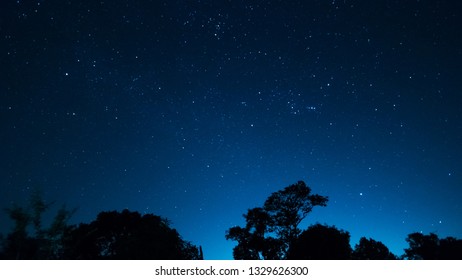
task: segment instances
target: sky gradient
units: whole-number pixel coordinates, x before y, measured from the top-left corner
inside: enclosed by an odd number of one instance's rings
[[[78,208],[72,223],[91,222],[101,210],[129,210],[165,216],[185,239],[203,247],[205,259],[232,259],[233,242],[225,240],[225,230],[236,225],[245,225],[242,216],[249,208],[261,206],[271,193],[303,179],[314,193],[330,197],[327,207],[317,208],[307,217],[301,229],[319,221],[351,232],[353,246],[363,236],[381,241],[396,254],[402,255],[407,234],[418,231],[462,238],[462,39],[461,1],[347,1],[123,1],[84,1],[1,1],[0,8],[0,199],[2,208],[25,203],[33,188],[41,188],[46,200]],[[1,213],[0,224],[5,234],[11,227],[6,214]]]

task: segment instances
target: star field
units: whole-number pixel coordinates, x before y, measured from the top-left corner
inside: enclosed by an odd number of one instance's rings
[[[245,223],[242,215],[249,208],[260,206],[270,194],[302,179],[316,192],[329,197],[328,207],[313,210],[303,226],[318,222],[334,225],[351,233],[353,246],[362,235],[381,241],[397,254],[402,254],[407,234],[417,231],[461,238],[462,161],[461,70],[462,61],[461,6],[457,1],[263,1],[117,1],[3,1],[0,6],[0,158],[1,208],[25,201],[33,188],[42,188],[46,199],[79,208],[73,218],[74,223],[92,221],[100,211],[128,209],[167,217],[185,239],[202,246],[207,259],[231,259],[233,243],[225,240],[225,229]],[[0,214],[2,229],[12,226],[6,215]]]

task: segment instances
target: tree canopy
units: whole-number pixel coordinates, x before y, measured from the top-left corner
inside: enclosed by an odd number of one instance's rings
[[[99,213],[95,221],[88,224],[81,224],[70,232],[66,242],[66,253],[65,258],[70,259],[131,259],[135,260],[142,259],[167,259],[171,260],[190,259],[199,259],[199,249],[195,246],[188,242],[184,241],[176,230],[171,228],[167,220],[155,215],[149,214],[142,215],[137,212],[132,212],[128,210],[123,210],[122,212],[112,211]]]
[[[300,260],[343,260],[350,259],[352,250],[350,244],[350,234],[346,231],[340,230],[333,226],[317,224],[311,226],[306,230],[301,233],[299,237],[294,240],[291,245],[287,255],[287,259]]]
[[[64,206],[60,208],[49,226],[45,227],[42,220],[43,213],[49,209],[52,203],[46,203],[42,198],[38,191],[32,194],[28,207],[14,206],[5,210],[14,223],[14,227],[11,233],[1,238],[0,259],[203,259],[202,250],[182,239],[177,231],[170,227],[168,220],[152,214],[141,215],[140,213],[127,210],[121,212],[113,211],[99,213],[95,221],[88,224],[81,224],[77,226],[68,225],[68,220],[76,210],[67,210]]]
[[[126,209],[122,211],[104,211],[99,213],[94,221],[77,225],[68,225],[70,218],[76,210],[69,210],[64,206],[58,209],[53,220],[46,227],[41,217],[55,203],[45,203],[39,191],[34,191],[29,200],[29,204],[24,207],[16,205],[4,210],[14,223],[12,231],[5,235],[0,234],[0,259],[122,259],[135,260],[139,259],[154,260],[191,260],[203,259],[202,248],[182,239],[179,233],[172,227],[167,219],[153,214],[142,214]],[[235,226],[228,229],[225,235],[226,239],[236,241],[237,245],[233,249],[233,258],[241,260],[270,260],[293,259],[326,260],[393,260],[397,259],[420,260],[462,260],[462,240],[452,237],[440,238],[435,234],[412,233],[407,236],[408,248],[404,249],[405,254],[397,257],[381,242],[370,238],[362,237],[352,250],[350,243],[350,232],[334,227],[317,223],[302,231],[299,226],[315,206],[326,206],[328,201],[327,197],[311,193],[311,190],[302,180],[279,191],[272,193],[265,201],[262,207],[250,208],[244,215],[245,227]]]
[[[362,237],[359,242],[359,243],[355,245],[355,249],[352,253],[352,258],[359,260],[394,260],[398,258],[389,251],[389,250],[382,242],[369,238]]]
[[[451,237],[440,239],[436,234],[432,233],[425,235],[421,233],[410,233],[406,239],[409,244],[409,248],[405,249],[404,257],[408,259],[415,260],[462,260],[462,240]]]
[[[244,216],[246,223],[245,227],[236,226],[229,229],[226,233],[226,238],[239,242],[233,250],[233,255],[235,259],[284,259],[291,243],[297,238],[301,231],[298,227],[301,222],[312,210],[316,206],[327,206],[328,197],[315,194],[311,194],[311,190],[302,180],[294,184],[289,186],[279,191],[272,193],[266,200],[263,207],[251,208]]]
[[[5,259],[61,259],[63,251],[62,243],[64,236],[68,228],[67,223],[75,210],[69,210],[63,205],[56,214],[51,224],[48,228],[43,226],[42,216],[50,207],[54,203],[46,203],[43,199],[40,191],[37,189],[32,192],[27,208],[16,205],[10,208],[4,209],[8,216],[14,221],[14,229],[4,238],[3,243],[1,257]]]

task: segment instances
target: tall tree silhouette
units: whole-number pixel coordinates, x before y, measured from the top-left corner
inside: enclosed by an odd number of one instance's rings
[[[33,238],[29,236],[28,232],[28,228],[31,222],[31,218],[27,210],[22,207],[16,205],[12,207],[5,210],[10,218],[14,223],[14,227],[11,233],[7,235],[4,241],[2,258],[7,259],[35,259],[37,252],[37,241]]]
[[[67,223],[75,210],[69,211],[63,206],[57,213],[49,228],[43,226],[42,217],[44,213],[48,210],[53,203],[46,203],[43,198],[40,190],[34,190],[31,195],[28,207],[24,208],[16,205],[5,210],[14,223],[14,229],[8,234],[4,240],[2,258],[7,259],[61,259],[63,238],[69,227]]]
[[[369,239],[362,237],[357,245],[355,245],[355,248],[352,254],[352,259],[363,260],[395,260],[398,258],[393,254],[389,250],[383,243],[379,241],[375,241],[374,239]]]
[[[35,238],[42,241],[45,237],[45,231],[42,225],[42,216],[50,207],[54,202],[50,203],[46,203],[43,198],[42,192],[38,189],[34,189],[31,194],[30,199],[30,203],[31,213],[29,214],[29,218],[31,222],[35,232]]]
[[[64,256],[64,244],[66,240],[70,231],[73,227],[68,225],[68,220],[72,217],[76,210],[77,209],[69,210],[63,205],[58,211],[50,226],[46,231],[45,239],[43,248],[42,248],[45,258],[50,259],[62,259]]]
[[[350,244],[350,234],[346,231],[340,230],[333,226],[329,226],[318,224],[316,224],[311,226],[306,230],[302,232],[298,238],[293,241],[287,255],[287,259],[298,260],[343,260],[350,259],[352,250]]]
[[[269,230],[269,225],[272,224],[271,218],[267,211],[262,208],[254,208],[248,210],[248,213],[243,215],[246,221],[246,226],[243,228],[236,226],[229,229],[226,234],[226,238],[237,241],[238,245],[234,247],[233,252],[234,259],[243,260],[274,259],[281,259],[281,251],[280,253],[281,244],[280,240],[272,237],[264,236]]]
[[[133,260],[140,259],[168,259],[172,260],[187,259],[200,259],[199,249],[190,243],[183,240],[175,229],[170,228],[168,221],[158,216],[150,214],[141,215],[140,213],[127,210],[121,212],[114,211],[108,212],[102,212],[98,214],[97,219],[89,224],[81,224],[69,233],[69,237],[66,239],[65,254],[65,258],[70,259],[129,259]]]
[[[284,259],[290,244],[297,238],[300,233],[299,225],[304,218],[310,213],[315,206],[326,206],[328,199],[327,197],[315,194],[311,194],[311,189],[302,181],[298,182],[270,195],[265,202],[263,207],[250,209],[244,216],[246,220],[246,225],[244,228],[237,226],[230,228],[226,233],[226,238],[238,242],[237,246],[233,249],[233,255],[235,259]]]
[[[289,186],[279,191],[272,194],[264,203],[264,208],[269,214],[271,218],[271,231],[274,231],[282,242],[284,246],[283,251],[285,252],[288,248],[291,242],[297,238],[301,231],[298,227],[301,222],[312,210],[316,206],[326,206],[328,198],[317,194],[311,194],[311,189],[302,181],[300,181],[295,184]]]

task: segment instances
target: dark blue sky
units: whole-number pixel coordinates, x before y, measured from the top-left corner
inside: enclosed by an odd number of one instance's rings
[[[462,238],[462,78],[461,4],[457,1],[320,1],[88,1],[2,1],[0,5],[0,183],[2,208],[26,201],[32,189],[41,187],[47,200],[79,208],[71,222],[90,222],[102,210],[126,209],[165,216],[185,239],[202,246],[207,259],[231,259],[233,243],[224,239],[225,231],[232,226],[245,224],[242,216],[248,208],[259,207],[270,194],[303,179],[314,192],[329,197],[328,207],[314,209],[302,227],[319,221],[351,232],[353,246],[362,235],[381,241],[397,254],[402,254],[407,234],[418,231]],[[5,214],[0,214],[1,227],[5,233],[11,226]]]

